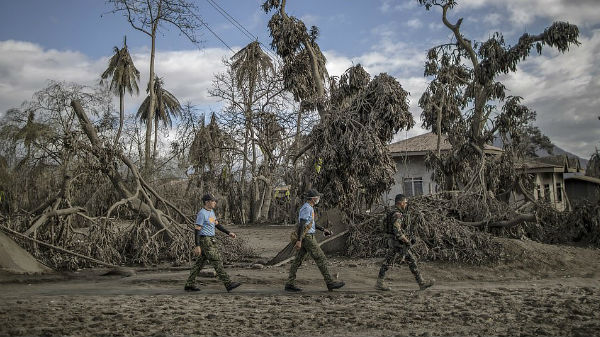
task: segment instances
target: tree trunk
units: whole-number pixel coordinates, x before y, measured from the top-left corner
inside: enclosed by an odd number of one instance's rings
[[[483,221],[475,222],[471,222],[459,221],[460,224],[468,226],[477,227],[486,227],[484,226],[500,228],[511,227],[520,224],[524,222],[530,222],[537,221],[537,218],[535,214],[519,214],[518,216],[512,219],[508,220],[499,221],[493,222]]]
[[[265,221],[270,219],[269,215],[272,202],[273,192],[273,187],[271,183],[270,182],[265,184],[263,196],[264,196],[262,204],[262,208],[261,213],[262,217]]]
[[[119,92],[120,106],[119,126],[117,134],[115,138],[114,144],[115,148],[118,144],[123,127],[124,121],[124,94],[125,88],[121,87]]]
[[[152,40],[150,64],[149,92],[150,96],[149,109],[146,122],[146,130],[145,159],[144,166],[145,170],[145,174],[150,174],[152,165],[151,152],[151,141],[152,125],[154,118],[155,101],[154,82],[155,45],[157,24],[157,21],[153,26],[151,40]]]
[[[240,200],[241,210],[242,224],[246,224],[247,219],[246,218],[246,214],[244,204],[245,204],[246,190],[246,179],[247,164],[248,142],[248,122],[246,119],[246,128],[244,138],[244,148],[243,161],[240,180]]]
[[[154,136],[153,153],[153,159],[154,161],[157,156],[157,148],[158,130],[158,121],[155,121],[154,128]]]
[[[252,174],[252,191],[251,195],[252,199],[251,206],[251,222],[255,222],[259,219],[260,215],[260,201],[258,181],[256,178],[258,174],[257,171],[256,146],[254,130],[252,125],[250,125],[250,133],[252,152],[251,170]]]

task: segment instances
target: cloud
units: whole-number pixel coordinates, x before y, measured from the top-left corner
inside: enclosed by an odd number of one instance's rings
[[[417,1],[405,1],[398,3],[397,1],[389,0],[384,0],[379,9],[381,12],[386,13],[401,11],[404,11],[415,8],[418,6]]]
[[[317,22],[318,23],[320,19],[320,17],[319,16],[310,14],[307,14],[302,16],[301,15],[300,19],[303,23],[304,21],[305,26],[310,29],[311,26],[318,26]]]
[[[600,1],[594,0],[506,0],[502,1],[492,0],[473,0],[461,2],[457,9],[464,9],[488,7],[502,8],[508,11],[509,20],[515,24],[527,24],[531,23],[537,18],[545,18],[555,20],[567,21],[574,24],[583,25],[600,22]]]
[[[72,51],[43,50],[39,45],[27,42],[9,40],[0,42],[0,114],[4,114],[7,109],[20,106],[23,101],[31,98],[33,93],[45,87],[48,80],[70,81],[90,85],[98,83],[100,74],[107,59],[101,60],[91,60],[81,53]]]
[[[221,48],[210,48],[201,50],[192,50],[161,52],[157,54],[155,68],[156,74],[164,80],[165,89],[174,94],[179,100],[182,103],[189,100],[196,104],[206,104],[215,103],[216,99],[209,97],[208,90],[211,86],[214,75],[225,70],[222,60],[225,57],[230,56],[230,52]],[[149,54],[145,53],[134,53],[133,58],[136,66],[142,73],[142,78],[140,83],[147,83],[148,79],[149,59]]]
[[[591,36],[580,38],[581,46],[572,48],[564,54],[548,49],[540,56],[533,54],[525,61],[520,64],[517,71],[505,77],[503,81],[509,90],[509,94],[522,96],[526,105],[537,111],[537,124],[542,130],[555,144],[564,149],[584,157],[589,157],[595,146],[600,145],[600,122],[597,118],[600,114],[598,92],[600,92],[600,60],[596,57],[600,52],[600,30],[594,30]]]
[[[74,82],[86,85],[96,85],[99,81],[99,76],[106,68],[109,56],[96,59],[91,59],[82,53],[71,51],[46,50],[34,43],[9,40],[0,42],[0,114],[13,107],[19,107],[23,101],[30,100],[35,92],[46,87],[48,80]],[[208,48],[210,49],[166,52],[157,51],[155,67],[157,75],[165,80],[165,89],[171,92],[183,103],[188,100],[197,105],[206,105],[217,104],[214,98],[209,97],[208,92],[215,74],[225,70],[221,61],[223,57],[231,56],[229,51],[221,48]],[[141,73],[139,96],[126,97],[126,110],[133,113],[144,99],[149,70],[149,54],[145,49],[132,51],[132,57],[136,66]]]
[[[484,18],[484,22],[485,22],[489,25],[495,26],[501,23],[502,17],[499,13],[489,13],[491,14],[487,14]]]
[[[416,29],[417,29],[423,26],[423,24],[417,17],[406,22],[406,25],[411,28]]]

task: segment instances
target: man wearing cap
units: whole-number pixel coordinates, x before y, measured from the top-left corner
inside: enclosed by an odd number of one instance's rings
[[[405,259],[421,290],[427,289],[433,285],[435,280],[424,280],[419,271],[417,266],[415,257],[410,250],[410,246],[414,243],[414,239],[409,240],[406,234],[406,230],[410,222],[409,215],[407,211],[407,206],[408,202],[406,197],[402,194],[395,195],[395,206],[393,210],[387,214],[384,220],[384,230],[388,239],[388,250],[385,256],[385,259],[380,269],[375,288],[381,291],[387,291],[391,290],[384,282],[385,273],[392,264],[396,256],[399,255]]]
[[[296,273],[301,264],[308,253],[314,260],[324,278],[327,287],[329,291],[343,287],[346,284],[342,281],[334,281],[329,273],[325,255],[315,239],[314,235],[317,229],[324,232],[327,236],[333,233],[315,224],[314,206],[320,201],[320,194],[315,190],[310,189],[306,195],[306,202],[300,207],[297,230],[297,240],[294,247],[297,251],[295,258],[290,266],[289,276],[284,288],[286,291],[295,292],[303,290],[295,285],[295,281],[296,277]]]
[[[217,221],[214,209],[216,205],[216,200],[211,194],[207,194],[202,197],[204,206],[198,213],[195,225],[195,243],[194,254],[198,256],[194,265],[191,270],[190,275],[184,287],[185,291],[197,291],[201,290],[195,284],[195,279],[207,260],[212,264],[217,276],[224,284],[228,292],[236,288],[242,284],[231,281],[224,269],[221,257],[215,245],[215,228],[223,232],[233,238],[236,238],[236,234],[229,231]]]

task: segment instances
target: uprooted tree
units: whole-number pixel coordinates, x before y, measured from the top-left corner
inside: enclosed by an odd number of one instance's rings
[[[272,40],[271,47],[282,57],[284,86],[301,106],[298,115],[298,122],[305,111],[315,110],[319,112],[320,120],[306,138],[297,133],[295,143],[296,153],[293,157],[294,163],[302,157],[304,166],[304,189],[313,185],[328,194],[324,200],[328,206],[358,206],[363,199],[369,204],[391,186],[395,169],[386,145],[400,129],[410,129],[414,124],[412,116],[408,110],[407,93],[394,78],[386,74],[381,74],[373,78],[359,65],[350,68],[339,78],[329,78],[325,66],[326,60],[317,43],[319,30],[315,25],[308,30],[302,21],[286,12],[286,0],[268,0],[262,5],[265,12],[275,11],[268,24]],[[329,93],[325,90],[329,83]]]
[[[177,204],[162,195],[157,187],[164,189],[156,182],[147,182],[139,173],[134,151],[127,154],[119,147],[113,147],[116,122],[111,113],[114,109],[110,105],[111,95],[107,87],[94,88],[52,81],[48,87],[36,93],[32,101],[24,103],[21,109],[12,109],[3,117],[0,132],[0,158],[2,201],[1,229],[24,245],[36,258],[55,268],[80,268],[94,263],[113,266],[117,264],[145,264],[166,261],[181,263],[190,257],[189,248],[190,214],[197,208],[181,203]],[[227,244],[226,258],[233,259],[254,254],[240,241],[220,237],[220,244]],[[127,122],[126,131],[132,126]]]
[[[408,130],[415,124],[412,115],[408,110],[408,94],[396,79],[384,73],[372,78],[360,65],[349,68],[339,79],[331,78],[330,97],[327,103],[327,114],[313,130],[310,136],[314,145],[309,152],[309,158],[306,173],[314,182],[315,186],[327,194],[323,201],[330,206],[340,206],[347,210],[363,205],[369,206],[394,184],[395,165],[387,148],[388,144],[399,130]]]

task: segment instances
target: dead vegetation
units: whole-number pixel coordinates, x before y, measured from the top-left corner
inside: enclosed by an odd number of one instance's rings
[[[473,194],[445,192],[438,194],[411,198],[408,210],[411,222],[408,232],[416,241],[412,249],[422,259],[433,261],[444,261],[474,264],[493,263],[498,261],[506,254],[495,237],[503,237],[534,240],[542,243],[555,244],[571,244],[575,243],[593,247],[600,247],[600,205],[590,203],[579,205],[572,211],[559,212],[548,205],[542,203],[525,205],[537,216],[532,218],[528,217],[519,222],[512,222],[507,219],[517,219],[524,216],[505,203],[495,200],[491,203]],[[387,240],[384,236],[382,223],[385,213],[381,212],[364,216],[356,215],[353,220],[357,225],[351,226],[347,244],[346,256],[354,257],[381,257],[386,252]],[[492,204],[491,209],[485,209],[484,205]]]

